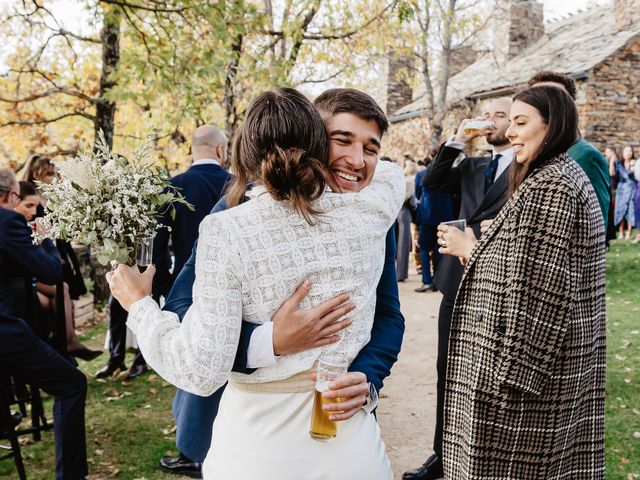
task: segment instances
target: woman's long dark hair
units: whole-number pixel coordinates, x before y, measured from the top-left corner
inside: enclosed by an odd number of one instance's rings
[[[528,88],[515,95],[513,101],[521,101],[535,108],[540,114],[548,129],[543,141],[538,150],[533,154],[533,158],[525,164],[520,164],[514,161],[510,170],[510,194],[514,193],[517,189],[532,172],[548,163],[554,158],[564,153],[575,143],[579,136],[578,131],[578,113],[574,102],[570,95],[560,88],[552,86],[545,86],[541,85]]]
[[[233,139],[231,162],[233,172],[236,176],[228,191],[227,201],[229,208],[237,205],[245,195],[248,181],[261,180],[269,193],[278,201],[286,201],[311,224],[313,215],[319,214],[310,203],[321,196],[326,186],[326,169],[328,157],[328,139],[324,124],[318,112],[311,102],[299,92],[290,88],[279,88],[262,93],[254,100],[247,110],[244,122]]]

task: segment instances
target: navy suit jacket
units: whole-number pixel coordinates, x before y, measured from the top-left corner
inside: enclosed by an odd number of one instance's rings
[[[438,191],[432,191],[423,185],[423,180],[428,170],[424,170],[416,173],[415,184],[415,196],[419,203],[417,208],[415,224],[420,225],[438,225],[443,222],[449,221],[454,218],[453,209],[453,199],[450,193]]]
[[[170,213],[170,209],[162,214],[158,219],[158,223],[168,226],[170,230],[166,228],[159,229],[154,240],[154,264],[157,270],[154,282],[154,293],[158,295],[167,295],[171,287],[190,255],[198,235],[199,224],[215,205],[221,197],[226,183],[233,177],[221,167],[213,164],[193,165],[186,171],[171,179],[171,186],[178,188],[188,202],[194,206],[194,211],[181,204],[175,204],[175,220]],[[171,266],[171,257],[169,251],[169,236],[171,238],[175,259],[173,274],[168,273]]]
[[[447,192],[453,194],[459,193],[461,200],[459,219],[466,219],[467,226],[474,230],[476,238],[480,238],[480,223],[485,220],[495,218],[507,200],[509,170],[502,172],[485,194],[484,188],[485,176],[484,171],[492,157],[466,157],[458,165],[454,167],[455,160],[461,152],[457,149],[443,144],[438,154],[427,171],[423,178],[423,185],[433,191]],[[434,284],[440,292],[452,302],[455,300],[464,270],[458,258],[451,255],[443,255],[434,276]]]
[[[370,340],[359,353],[348,370],[362,372],[378,391],[382,388],[384,379],[388,376],[401,348],[404,329],[404,318],[401,313],[395,264],[396,248],[395,234],[393,228],[387,233],[384,268],[377,289],[377,297],[375,315]],[[173,405],[173,413],[176,420],[176,443],[179,451],[194,461],[203,462],[210,445],[212,426],[216,416],[223,387],[208,397],[199,397],[178,389]],[[195,278],[195,245],[191,256],[180,273],[166,301],[164,309],[176,313],[182,319],[192,302],[192,288]],[[243,321],[240,339],[233,370],[250,374],[253,370],[247,368],[247,351],[252,332],[258,325]],[[214,208],[212,213],[226,209],[224,198]]]
[[[33,244],[31,230],[22,215],[0,207],[0,349],[6,352],[18,351],[25,348],[23,344],[25,324],[22,320],[12,317],[11,287],[10,282],[17,277],[38,278],[42,283],[53,284],[62,281],[62,266],[58,252],[53,242],[47,239],[40,245]]]

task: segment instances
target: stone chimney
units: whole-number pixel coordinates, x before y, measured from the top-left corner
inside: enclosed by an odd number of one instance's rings
[[[449,67],[449,75],[452,77],[473,63],[478,59],[479,52],[471,45],[456,48],[452,52]]]
[[[620,31],[628,29],[639,22],[640,22],[640,0],[613,0],[613,9],[615,17],[616,27]]]
[[[538,0],[499,0],[494,20],[492,23],[494,52],[497,60],[502,63],[510,60],[535,42],[544,35],[544,27],[543,4]]]
[[[387,86],[387,114],[392,114],[404,106],[412,102],[413,98],[413,92],[412,88],[406,80],[407,71],[407,67],[413,60],[409,57],[397,57],[390,51],[388,63]]]

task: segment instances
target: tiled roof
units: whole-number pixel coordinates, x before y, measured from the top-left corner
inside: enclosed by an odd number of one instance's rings
[[[490,52],[449,80],[448,97],[447,102],[453,103],[469,96],[524,84],[536,72],[542,70],[557,71],[572,75],[578,75],[591,69],[621,48],[632,38],[640,34],[640,23],[636,21],[633,26],[621,32],[615,26],[615,16],[610,5],[602,5],[545,26],[545,35],[532,45],[505,64],[500,65]],[[414,112],[419,112],[427,108],[427,98],[424,96],[403,107],[389,117],[398,121]]]

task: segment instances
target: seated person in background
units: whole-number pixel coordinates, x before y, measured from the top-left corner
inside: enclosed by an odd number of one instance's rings
[[[88,473],[86,454],[84,409],[87,389],[86,379],[82,373],[35,335],[25,322],[11,314],[10,283],[14,277],[36,277],[50,285],[62,281],[62,268],[57,250],[53,243],[46,238],[40,246],[33,243],[30,229],[22,216],[13,210],[20,201],[19,185],[10,169],[0,169],[0,372],[26,383],[35,385],[54,397],[54,428],[56,459],[55,480],[82,480]]]
[[[97,350],[91,350],[82,344],[78,338],[75,332],[73,304],[70,297],[68,283],[62,283],[63,288],[64,310],[65,314],[66,346],[68,353],[78,358],[88,361],[92,360],[103,353]],[[20,195],[20,200],[14,210],[19,213],[25,218],[27,222],[32,222],[37,213],[37,209],[41,202],[41,198],[33,184],[29,182],[19,181]],[[56,294],[55,287],[39,282],[37,284],[37,296],[40,302],[42,309],[55,316],[56,309],[55,300]]]

